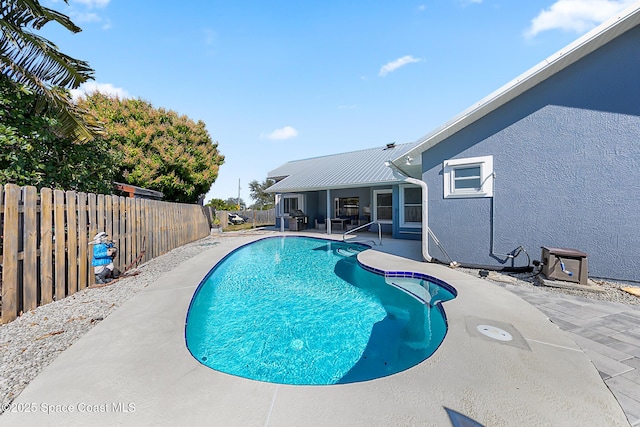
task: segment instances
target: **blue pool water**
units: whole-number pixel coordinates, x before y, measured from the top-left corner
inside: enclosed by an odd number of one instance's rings
[[[185,332],[187,346],[192,355],[203,364],[216,370],[242,377],[275,383],[312,385],[346,383],[370,380],[400,372],[423,361],[437,349],[446,334],[446,320],[440,302],[453,298],[456,291],[444,284],[440,286],[420,278],[402,277],[409,274],[396,272],[394,277],[387,277],[368,270],[358,264],[356,255],[367,246],[305,237],[279,237],[260,240],[235,250],[213,268],[197,289],[188,312]]]

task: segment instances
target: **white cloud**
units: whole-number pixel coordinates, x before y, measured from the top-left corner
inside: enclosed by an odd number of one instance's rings
[[[72,3],[77,3],[82,4],[90,8],[96,7],[97,8],[101,8],[105,7],[109,4],[110,0],[72,0]]]
[[[357,105],[355,104],[351,104],[347,105],[340,105],[339,104],[338,109],[356,109],[357,107]]]
[[[82,23],[99,22],[102,20],[97,14],[93,13],[89,12],[91,13],[73,13],[72,16],[74,22],[77,23]]]
[[[83,84],[77,89],[70,91],[72,95],[74,101],[79,98],[91,93],[98,92],[107,95],[117,97],[122,99],[131,97],[130,96],[127,91],[121,88],[117,88],[109,83],[104,83],[88,82]]]
[[[271,140],[284,140],[292,138],[298,136],[298,131],[294,128],[290,126],[286,126],[282,128],[277,129],[266,135],[262,134],[261,137],[265,137]]]
[[[531,25],[525,32],[525,37],[530,38],[544,31],[558,29],[580,33],[584,33],[610,18],[633,3],[637,0],[558,0],[548,8],[542,11],[531,21]]]
[[[107,18],[103,18],[97,14],[92,12],[77,12],[72,10],[68,13],[74,23],[79,24],[98,23],[102,23],[101,27],[103,30],[107,30],[111,28],[111,21]]]
[[[70,0],[69,3],[54,6],[54,8],[60,12],[70,17],[73,22],[77,24],[98,24],[104,30],[111,28],[111,22],[108,17],[104,17],[103,10],[98,11],[98,9],[105,9],[109,4],[111,0]],[[43,0],[44,3],[53,3],[54,5],[61,2],[61,0]]]
[[[381,67],[378,75],[383,77],[392,72],[402,67],[411,63],[419,62],[422,60],[414,57],[410,55],[405,56],[390,62]]]

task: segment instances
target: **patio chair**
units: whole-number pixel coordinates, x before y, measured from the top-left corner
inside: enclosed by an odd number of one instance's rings
[[[323,216],[318,216],[315,220],[315,228],[319,230],[325,230],[326,228],[326,222]]]

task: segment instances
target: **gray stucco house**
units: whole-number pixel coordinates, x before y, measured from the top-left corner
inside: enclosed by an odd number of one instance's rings
[[[540,259],[540,247],[576,248],[588,255],[590,276],[640,282],[640,6],[636,4],[582,37],[480,101],[446,123],[413,143],[290,162],[268,174],[278,182],[269,190],[277,194],[279,212],[285,216],[294,203],[309,216],[308,226],[314,227],[316,218],[355,216],[361,221],[382,219],[393,238],[422,238],[424,259],[443,258],[442,252],[428,235],[431,230],[451,257],[461,263],[494,266],[527,265],[527,258]]]

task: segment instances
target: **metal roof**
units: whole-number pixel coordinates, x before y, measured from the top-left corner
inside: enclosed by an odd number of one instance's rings
[[[412,148],[416,143],[408,143],[362,150],[295,161],[291,161],[269,172],[267,177],[279,181],[268,189],[267,192],[290,192],[359,187],[400,182],[393,175],[391,169],[383,164],[384,162],[392,159]]]
[[[497,90],[456,116],[452,119],[416,141],[414,147],[405,153],[398,153],[398,157],[392,161],[396,164],[401,164],[407,155],[417,159],[421,159],[421,153],[429,149],[525,92],[611,41],[640,24],[640,1],[635,4],[594,29]]]

